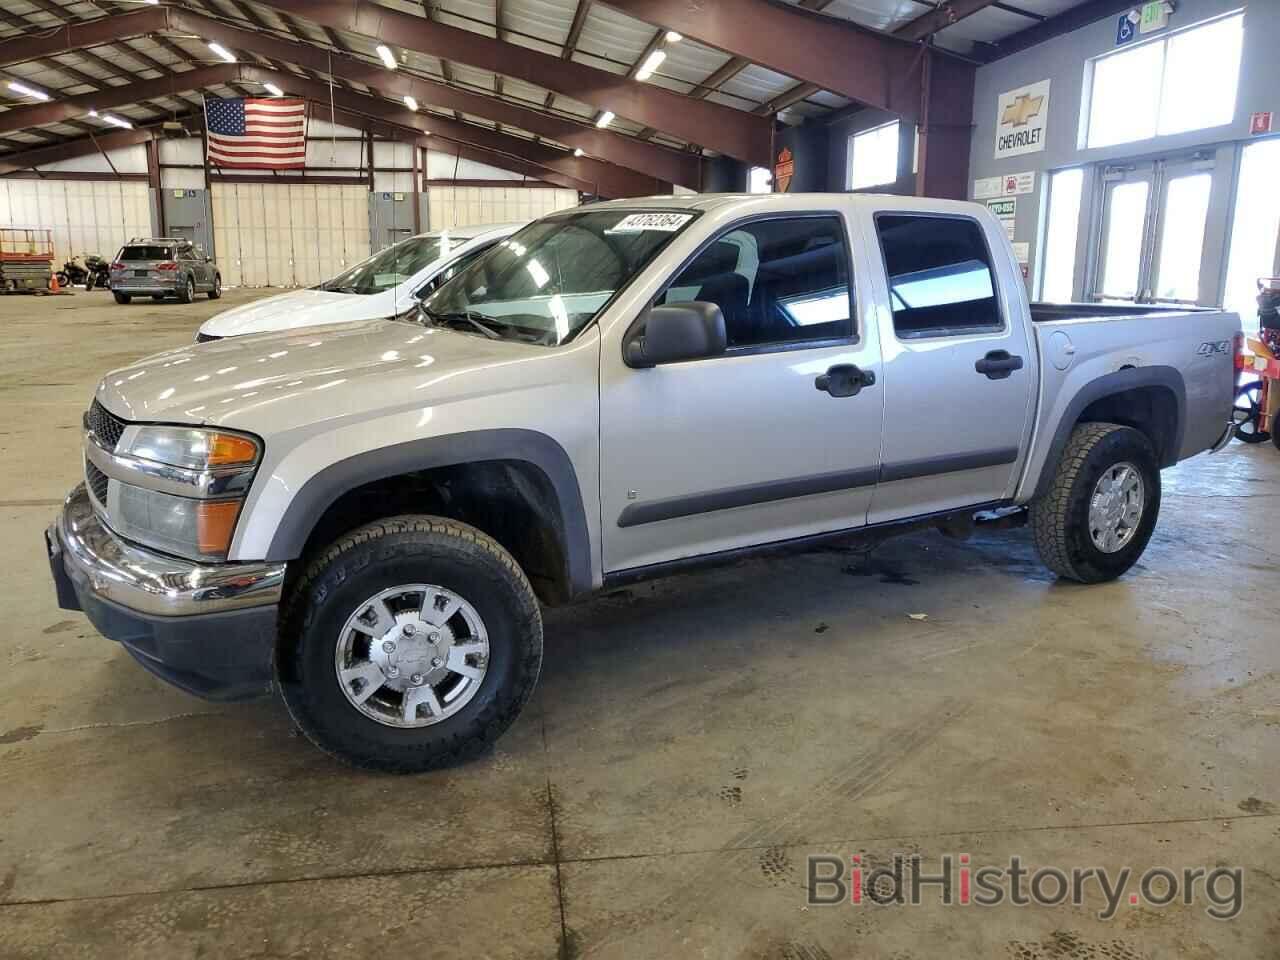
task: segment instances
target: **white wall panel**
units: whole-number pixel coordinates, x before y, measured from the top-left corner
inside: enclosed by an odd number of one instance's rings
[[[573,190],[546,187],[434,186],[428,188],[429,227],[433,230],[462,226],[508,222],[534,219],[555,211],[577,206],[578,200],[577,192]]]
[[[33,180],[12,179],[0,181],[0,225],[41,227],[52,229],[57,267],[70,257],[94,254],[111,258],[125,241],[134,236],[146,236],[152,234],[150,194],[147,184],[138,182],[101,181]]]
[[[367,187],[363,185],[321,184],[258,184],[221,182],[212,184],[212,195],[215,238],[226,286],[298,286],[316,284],[371,255]]]

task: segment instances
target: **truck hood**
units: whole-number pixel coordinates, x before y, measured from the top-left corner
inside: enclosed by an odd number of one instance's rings
[[[208,423],[262,433],[357,414],[364,410],[415,406],[460,398],[472,391],[499,394],[512,379],[487,377],[479,387],[471,375],[497,365],[545,358],[549,348],[524,343],[490,340],[477,335],[401,321],[373,320],[195,344],[155,355],[109,373],[99,384],[96,397],[109,411],[127,420],[195,424]]]
[[[221,312],[208,320],[200,327],[200,334],[216,337],[230,337],[352,321],[390,317],[395,311],[395,288],[375,294],[361,295],[309,289],[296,290],[263,299]]]

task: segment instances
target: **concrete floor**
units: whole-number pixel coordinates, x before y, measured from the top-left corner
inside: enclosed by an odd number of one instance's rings
[[[253,957],[686,957],[827,960],[844,957],[1193,958],[1280,957],[1280,634],[1275,509],[1280,506],[1280,453],[1238,445],[1165,473],[1165,513],[1141,565],[1120,582],[1091,588],[1055,583],[1037,563],[1025,529],[956,543],[929,532],[889,542],[868,555],[850,547],[761,561],[626,590],[547,615],[543,681],[527,711],[490,756],[458,769],[406,779],[348,771],[298,738],[279,704],[214,707],[155,682],[80,616],[56,609],[40,534],[79,472],[79,420],[100,374],[141,354],[188,341],[202,318],[262,293],[231,291],[221,303],[115,305],[104,292],[0,299],[0,558],[0,656],[0,957]],[[1154,866],[1243,868],[1243,912],[1230,922],[1210,919],[1202,896],[1194,905],[1122,905],[1109,921],[1095,886],[1082,906],[943,906],[934,887],[920,906],[805,906],[806,854],[860,855],[868,867],[917,852],[935,873],[942,854],[970,854],[973,869],[1019,856],[1028,868],[1132,867],[1133,877]]]

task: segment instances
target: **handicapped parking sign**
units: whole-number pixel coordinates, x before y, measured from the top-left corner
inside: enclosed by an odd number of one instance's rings
[[[1120,15],[1117,23],[1116,42],[1117,46],[1130,42],[1137,36],[1137,26],[1129,17],[1129,12]]]

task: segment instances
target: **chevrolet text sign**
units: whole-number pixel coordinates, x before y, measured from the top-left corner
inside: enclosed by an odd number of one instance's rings
[[[1045,145],[1044,140],[1048,114],[1050,80],[1046,79],[1037,83],[1003,93],[998,97],[997,112],[997,124],[994,155],[997,159],[1042,151]]]

